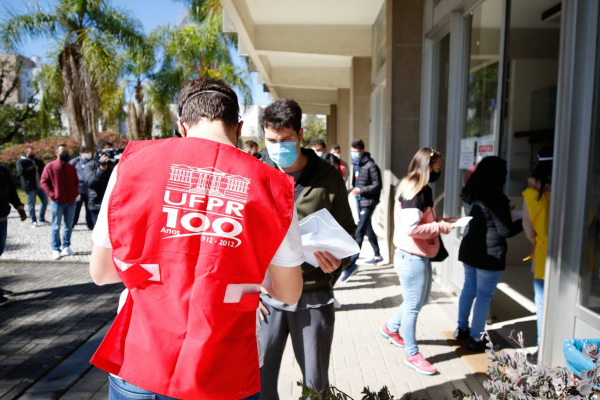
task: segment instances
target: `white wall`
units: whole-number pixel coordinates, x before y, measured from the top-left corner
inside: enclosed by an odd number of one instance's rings
[[[531,101],[533,92],[557,85],[558,67],[558,61],[553,59],[549,60],[541,59],[519,59],[510,61],[511,81],[509,103],[509,118],[507,126],[507,133],[509,137],[509,151],[507,155],[511,177],[509,184],[509,196],[516,196],[527,187],[521,175],[528,173],[530,169],[530,159],[529,155],[531,148],[527,137],[515,138],[513,133],[521,131],[529,131],[531,127]]]

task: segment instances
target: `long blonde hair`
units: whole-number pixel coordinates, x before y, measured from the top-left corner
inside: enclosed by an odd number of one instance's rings
[[[430,172],[429,167],[434,165],[437,160],[443,156],[439,151],[432,148],[422,148],[414,156],[409,166],[408,174],[402,180],[396,193],[396,198],[402,197],[407,200],[411,200],[428,184],[430,177]]]

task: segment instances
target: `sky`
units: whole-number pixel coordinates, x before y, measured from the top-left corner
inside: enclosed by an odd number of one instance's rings
[[[185,15],[185,8],[184,3],[173,0],[112,0],[111,4],[118,8],[125,8],[133,11],[134,15],[142,22],[145,32],[148,33],[155,27],[166,23],[176,24],[182,20]],[[42,38],[40,39],[24,41],[19,51],[23,55],[27,57],[40,56],[44,62],[47,51],[52,48],[53,41],[50,39]],[[268,93],[263,93],[263,86],[257,82],[257,73],[253,71],[250,75],[252,81],[250,84],[252,91],[254,104],[265,105],[270,103]],[[0,15],[3,14],[7,6],[19,13],[26,13],[29,5],[34,4],[31,0],[5,0],[0,2]],[[51,10],[57,2],[54,0],[40,0],[39,2],[44,9]],[[235,65],[242,66],[243,61],[237,54],[234,48],[231,54]]]

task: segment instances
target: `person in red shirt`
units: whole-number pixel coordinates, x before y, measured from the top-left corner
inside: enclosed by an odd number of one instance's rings
[[[79,194],[79,181],[75,167],[69,163],[69,154],[66,144],[59,144],[56,148],[57,159],[47,164],[43,171],[40,181],[41,187],[51,200],[52,222],[51,244],[52,248],[52,259],[56,260],[61,258],[61,256],[69,256],[74,254],[70,247],[70,243],[76,201]],[[61,223],[64,219],[64,228],[61,244],[60,231]]]
[[[97,285],[123,282],[128,290],[118,315],[90,363],[110,373],[109,399],[141,398],[166,399],[258,400],[260,389],[260,352],[257,343],[257,315],[261,286],[281,302],[297,303],[302,291],[301,263],[305,260],[294,199],[294,184],[291,178],[235,147],[242,129],[237,94],[220,79],[196,78],[184,83],[177,100],[178,127],[182,138],[130,142],[111,175],[93,234],[94,243],[90,263],[90,274]]]

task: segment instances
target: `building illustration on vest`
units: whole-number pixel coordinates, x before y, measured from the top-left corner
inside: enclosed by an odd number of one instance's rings
[[[171,170],[166,189],[183,191],[204,194],[208,196],[221,197],[242,202],[246,202],[248,189],[250,184],[250,179],[240,176],[225,173],[215,168],[203,168],[193,167],[181,164],[172,164]]]
[[[172,164],[167,181],[162,211],[168,215],[164,226],[160,232],[167,235],[162,239],[169,239],[193,236],[202,236],[202,241],[230,247],[238,247],[242,241],[237,237],[243,230],[243,211],[248,199],[248,192],[251,180],[242,176],[225,173],[213,167],[195,167],[182,164]],[[216,237],[221,239],[215,241],[210,237]]]

